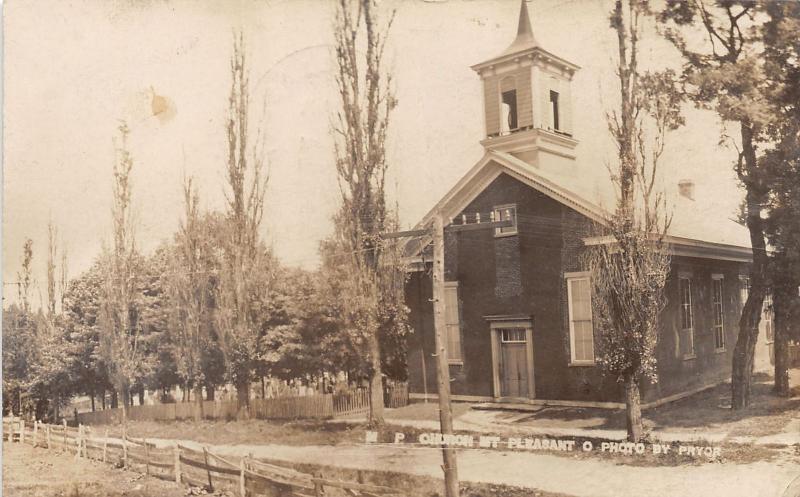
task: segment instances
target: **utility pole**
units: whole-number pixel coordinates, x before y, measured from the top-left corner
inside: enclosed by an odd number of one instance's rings
[[[437,212],[434,219],[433,232],[433,250],[434,254],[432,279],[433,283],[433,297],[435,340],[435,346],[437,362],[437,386],[440,415],[440,422],[442,435],[453,435],[452,411],[450,397],[450,379],[446,345],[446,332],[444,286],[444,223],[441,213]],[[445,497],[459,497],[459,488],[456,453],[454,448],[443,445],[443,468],[445,480]]]
[[[444,285],[445,281],[444,266],[444,220],[440,211],[434,215],[433,225],[427,228],[381,234],[384,239],[431,236],[433,240],[432,300],[434,311],[435,345],[435,356],[437,360],[437,380],[440,417],[440,430],[443,435],[453,435],[453,426],[450,393],[450,379],[446,345],[445,296]],[[456,450],[443,445],[443,468],[445,479],[445,497],[459,497]],[[505,220],[495,219],[495,214],[491,213],[488,221],[481,222],[479,212],[475,218],[475,223],[468,224],[466,215],[462,216],[460,224],[449,224],[448,231],[454,232],[501,228],[512,226],[511,214],[507,210]]]

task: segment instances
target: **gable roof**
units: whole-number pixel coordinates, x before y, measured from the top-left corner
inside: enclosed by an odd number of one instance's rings
[[[594,195],[574,177],[555,174],[536,167],[508,153],[488,149],[483,156],[423,218],[417,225],[418,229],[430,225],[438,211],[447,219],[455,217],[501,174],[506,174],[598,223],[604,224],[609,212],[597,203],[586,200]],[[674,254],[746,262],[752,259],[748,230],[733,220],[704,209],[692,200],[680,197],[670,206],[672,221],[666,238],[671,246]],[[430,242],[430,236],[410,240],[406,247],[406,254],[419,255]],[[584,240],[589,244],[606,243],[607,239],[596,237]],[[604,204],[613,205],[613,199],[605,199]],[[564,186],[569,181],[571,188]]]

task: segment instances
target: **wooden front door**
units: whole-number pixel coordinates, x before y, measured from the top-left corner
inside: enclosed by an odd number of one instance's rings
[[[526,333],[525,328],[509,328],[500,330],[500,373],[501,397],[513,397],[524,398],[529,396],[528,373],[528,359]]]

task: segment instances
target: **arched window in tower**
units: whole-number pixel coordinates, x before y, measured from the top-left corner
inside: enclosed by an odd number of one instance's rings
[[[500,133],[506,134],[518,130],[518,117],[517,98],[516,83],[515,78],[509,76],[500,81],[501,94]]]

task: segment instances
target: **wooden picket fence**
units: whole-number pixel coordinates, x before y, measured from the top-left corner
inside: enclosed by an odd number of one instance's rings
[[[368,413],[370,406],[369,391],[365,389],[355,389],[332,394],[285,397],[266,399],[251,399],[248,412],[250,418],[259,419],[326,419],[342,416]],[[178,403],[134,406],[128,408],[128,416],[129,420],[150,421],[168,421],[193,418],[198,405],[193,402]],[[207,419],[234,419],[240,409],[237,401],[218,402],[204,400],[202,416]],[[115,424],[122,422],[122,409],[116,408],[78,414],[78,422],[86,425]],[[408,405],[408,390],[406,384],[398,384],[389,388],[384,396],[385,406],[393,408]]]
[[[124,432],[121,440],[109,437],[107,428],[102,437],[96,437],[89,426],[68,427],[65,422],[61,425],[52,425],[39,422],[30,423],[18,418],[3,418],[3,440],[31,445],[35,448],[42,448],[108,463],[170,481],[212,491],[216,488],[233,489],[240,497],[276,496],[287,497],[320,497],[338,494],[356,497],[403,496],[402,492],[390,487],[324,478],[320,472],[310,474],[255,459],[251,456],[236,460],[215,454],[205,447],[199,450],[176,444],[166,447],[160,447],[148,440],[128,436]]]
[[[399,384],[395,384],[388,388],[384,398],[385,406],[389,408],[399,408],[408,405],[408,383],[401,383]]]
[[[369,412],[370,405],[369,390],[365,389],[356,389],[333,394],[332,399],[334,412],[338,415],[344,416]]]
[[[788,350],[789,348],[789,360],[790,366],[795,368],[800,367],[800,344],[795,343],[789,345]]]

